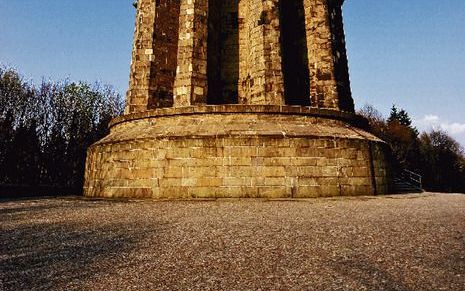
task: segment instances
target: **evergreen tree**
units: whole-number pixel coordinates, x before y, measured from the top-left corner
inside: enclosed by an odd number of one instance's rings
[[[415,127],[412,126],[412,121],[407,112],[403,109],[399,109],[394,105],[393,105],[388,119],[386,125],[386,133],[385,138],[390,145],[397,162],[397,167],[413,170],[419,170],[419,165],[418,160],[419,154],[418,131]]]

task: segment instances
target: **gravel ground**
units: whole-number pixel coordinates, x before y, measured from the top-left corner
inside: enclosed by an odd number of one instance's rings
[[[173,290],[248,290],[465,290],[465,195],[427,194],[418,195],[300,200],[254,200],[178,201],[117,201],[89,200],[78,198],[20,200],[0,202],[0,290],[124,290],[128,289]]]

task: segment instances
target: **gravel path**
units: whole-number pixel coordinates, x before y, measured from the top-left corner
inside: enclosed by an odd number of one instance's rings
[[[125,290],[129,289],[172,290],[303,290],[465,290],[465,195],[427,194],[418,195],[304,200],[293,201],[271,200],[164,201],[118,201],[86,200],[81,198],[20,200],[0,202],[0,290]]]

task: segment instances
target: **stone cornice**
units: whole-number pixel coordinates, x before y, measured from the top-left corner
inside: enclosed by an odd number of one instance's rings
[[[121,123],[129,121],[161,117],[184,115],[215,114],[233,114],[242,113],[296,115],[310,116],[344,121],[361,128],[367,128],[367,121],[362,117],[353,113],[336,110],[299,106],[295,106],[261,105],[202,105],[204,106],[172,107],[153,110],[124,115],[114,118],[109,125],[110,128]]]

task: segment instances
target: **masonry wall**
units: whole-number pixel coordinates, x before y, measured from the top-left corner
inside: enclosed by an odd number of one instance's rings
[[[390,193],[391,178],[391,170],[389,167],[391,163],[390,163],[388,154],[390,151],[387,144],[379,143],[371,143],[373,174],[374,178],[374,182],[376,186],[376,194],[381,194]]]
[[[355,115],[351,96],[341,10],[342,0],[139,0],[126,114],[112,121],[111,133],[88,149],[84,189],[87,197],[208,198],[229,197],[304,198],[308,197],[382,194],[387,192],[389,179],[384,142],[357,127],[360,121]],[[204,106],[208,104],[232,104],[236,105]],[[313,108],[286,105],[309,105]]]
[[[153,36],[154,40],[153,54],[151,72],[150,91],[153,92],[148,101],[148,109],[160,108],[173,106],[173,90],[176,73],[177,63],[177,55],[179,31],[180,0],[157,0],[155,3],[155,15],[154,32]]]
[[[329,7],[330,11],[329,15],[331,27],[332,39],[332,47],[334,63],[335,77],[337,84],[337,88],[339,103],[339,109],[348,112],[354,112],[354,103],[352,97],[350,86],[349,71],[346,48],[342,10],[340,1],[332,1]]]
[[[136,18],[132,56],[132,60],[130,72],[130,78],[129,89],[127,93],[125,113],[128,114],[147,110],[148,98],[153,95],[153,90],[151,84],[152,62],[154,58],[153,49],[154,51],[154,40],[155,4],[155,0],[139,0]]]
[[[267,114],[219,114],[177,115],[125,122],[114,127],[111,134],[88,151],[85,192],[87,196],[175,198],[230,197],[308,197],[379,194],[386,193],[387,184],[386,165],[382,142],[362,130],[353,130],[341,121],[295,115]]]
[[[209,7],[208,0],[181,0],[179,24],[179,41],[177,55],[177,72],[174,87],[174,106],[177,107],[198,105],[207,103],[208,86],[207,71],[207,55],[208,33],[208,21]]]
[[[259,0],[239,1],[239,53],[240,57],[239,76],[239,103],[256,105],[260,104],[277,105],[284,105],[284,82],[282,73],[280,39],[280,31],[279,0],[273,0],[265,1]]]
[[[89,159],[100,162],[89,168],[87,190],[88,196],[125,197],[180,198],[225,197],[312,197],[374,194],[367,151],[368,145],[361,140],[307,139],[300,138],[292,139],[273,139],[265,137],[242,139],[209,137],[188,140],[172,139],[133,142],[129,144],[111,145],[90,151]],[[386,183],[381,176],[377,176],[379,193],[385,193],[382,188]],[[103,167],[97,170],[102,176],[91,176],[91,172],[96,170],[95,166]],[[380,166],[382,161],[376,161]]]
[[[137,18],[131,69],[130,88],[128,92],[126,113],[139,112],[146,110],[173,106],[178,107],[207,104],[300,105],[354,112],[354,107],[351,95],[340,0],[296,0],[292,1],[276,0],[234,0],[230,1],[212,0],[140,0]]]

